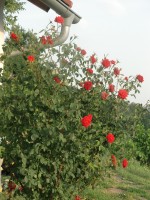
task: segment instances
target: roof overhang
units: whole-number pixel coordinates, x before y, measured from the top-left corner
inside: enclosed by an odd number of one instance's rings
[[[72,23],[74,24],[79,22],[81,18],[80,16],[71,9],[70,8],[63,0],[27,0],[32,3],[33,3],[33,4],[47,12],[50,10],[48,9],[50,9],[54,10],[57,14],[61,15],[63,18],[67,18],[71,16],[72,15],[74,15],[74,19]]]
[[[39,0],[27,0],[32,3],[36,6],[47,12],[50,10],[50,7],[46,5],[46,4]]]

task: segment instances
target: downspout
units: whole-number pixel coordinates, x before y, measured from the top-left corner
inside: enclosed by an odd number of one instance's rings
[[[62,24],[60,35],[55,39],[54,40],[54,45],[52,46],[56,46],[60,45],[66,41],[69,35],[70,29],[70,25],[71,27],[72,23],[74,24],[79,22],[81,18],[79,15],[78,15],[73,11],[61,0],[42,0],[43,3],[47,5],[52,9],[58,14],[61,15],[64,19],[64,24]]]
[[[55,37],[54,42],[53,46],[57,46],[60,45],[66,41],[69,35],[70,30],[70,26],[79,22],[81,18],[81,17],[72,10],[61,0],[40,0],[40,1],[43,5],[47,6],[56,12],[57,14],[61,15],[64,19],[64,23],[62,25],[60,34],[56,39]],[[37,3],[35,4],[35,1],[31,0],[27,0],[34,4],[37,5]]]
[[[60,35],[56,38],[54,40],[54,44],[52,46],[54,47],[60,45],[66,41],[69,35],[70,30],[70,26],[79,22],[81,18],[81,17],[72,10],[61,0],[37,0],[39,1],[31,0],[27,0],[30,2],[38,6],[38,2],[40,2],[47,7],[53,9],[56,13],[60,15],[64,18],[64,22],[61,26],[61,30]],[[23,52],[15,51],[11,53],[11,56],[13,56],[17,55],[22,54],[22,53]],[[45,46],[45,48],[48,48],[50,46]],[[25,52],[28,49],[24,49]],[[48,12],[48,9],[47,10]]]
[[[50,46],[53,47],[60,45],[66,41],[69,35],[70,30],[70,26],[71,26],[75,16],[73,15],[75,14],[70,14],[72,15],[67,18],[64,18],[64,22],[61,26],[61,30],[60,35],[53,40],[53,45]],[[19,51],[15,51],[11,53],[11,56],[15,56],[23,53]],[[45,48],[49,48],[50,47],[45,45]],[[25,47],[24,51],[28,50],[26,48]],[[43,45],[41,45],[41,48],[43,48]]]
[[[2,47],[4,43],[4,29],[3,20],[4,16],[3,12],[4,10],[4,6],[5,0],[0,0],[0,57],[3,53],[3,51]],[[0,63],[0,68],[3,68],[3,64],[1,60]]]
[[[73,13],[70,17],[66,18],[64,18],[64,22],[61,27],[61,31],[60,35],[56,38],[55,37],[54,42],[53,46],[57,46],[60,45],[66,41],[69,35],[70,29],[70,27],[74,19],[74,15]]]

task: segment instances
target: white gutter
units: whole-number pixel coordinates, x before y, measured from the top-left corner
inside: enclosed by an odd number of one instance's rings
[[[77,14],[71,9],[61,0],[39,0],[50,8],[54,10],[57,14],[61,15],[63,18],[67,18],[71,16],[71,15],[75,15],[74,16],[73,24],[75,24],[79,22],[81,18],[78,14]]]

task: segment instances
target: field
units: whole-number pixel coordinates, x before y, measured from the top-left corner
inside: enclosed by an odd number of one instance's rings
[[[84,198],[88,200],[121,200],[150,200],[150,170],[149,168],[145,166],[141,166],[139,163],[134,161],[134,162],[130,163],[129,167],[125,169],[119,168],[116,170],[110,172],[110,177],[105,177],[105,179],[100,181],[96,189],[93,190],[89,188],[84,192]]]

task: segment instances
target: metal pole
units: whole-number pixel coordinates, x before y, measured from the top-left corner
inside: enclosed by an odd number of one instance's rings
[[[4,43],[4,32],[3,17],[3,13],[5,0],[0,0],[0,57],[2,55],[3,51],[2,46]],[[3,64],[0,60],[0,68],[3,68]]]

